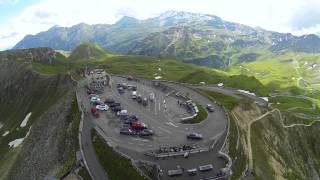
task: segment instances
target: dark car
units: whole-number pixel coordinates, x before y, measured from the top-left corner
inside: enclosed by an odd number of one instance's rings
[[[122,94],[122,93],[126,92],[125,91],[123,87],[119,87],[118,90],[118,92]]]
[[[129,115],[125,114],[127,115],[120,115],[120,119],[125,121],[129,119]]]
[[[108,98],[104,101],[104,103],[109,104],[115,103],[115,100]]]
[[[131,90],[134,91],[138,90],[137,89],[137,86],[132,86]]]
[[[95,101],[91,104],[96,105],[103,105],[104,103],[100,101]]]
[[[112,103],[108,106],[111,107],[121,106],[121,104],[117,102],[113,102],[115,103]]]
[[[142,103],[142,99],[141,95],[138,95],[137,97],[137,101],[138,103]]]
[[[129,128],[124,127],[120,129],[120,134],[128,135],[132,135],[133,133],[133,131]]]
[[[142,102],[143,106],[147,106],[148,104],[148,100],[145,96],[142,100]]]
[[[138,116],[134,115],[130,115],[129,118],[130,119],[137,121],[138,121]]]
[[[111,110],[114,112],[118,112],[122,110],[123,109],[119,106],[114,106],[116,107],[112,107]]]
[[[127,124],[132,125],[133,122],[137,122],[139,120],[134,118],[133,118],[129,116],[128,118],[124,120],[124,124]]]
[[[203,138],[202,134],[196,133],[191,133],[187,135],[187,138],[190,139],[194,139],[199,140],[203,139]]]
[[[149,129],[143,129],[143,130],[139,132],[139,136],[152,136],[153,135],[153,131]]]

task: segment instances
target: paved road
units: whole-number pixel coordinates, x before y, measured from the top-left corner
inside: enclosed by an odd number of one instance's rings
[[[176,118],[172,112],[165,110],[161,101],[165,99],[171,104],[172,99],[165,97],[165,92],[156,91],[156,103],[149,105],[145,110],[135,104],[130,98],[130,94],[120,96],[115,90],[115,87],[107,87],[104,96],[112,97],[116,99],[130,112],[136,112],[140,118],[152,127],[157,133],[155,140],[144,139],[133,137],[119,135],[119,128],[120,124],[116,117],[110,112],[104,114],[98,119],[92,119],[91,115],[87,114],[84,119],[82,136],[83,152],[89,168],[95,179],[108,179],[107,175],[97,159],[92,143],[90,129],[99,127],[104,130],[105,137],[117,144],[119,149],[128,154],[133,158],[150,160],[150,157],[143,157],[142,152],[148,149],[150,150],[159,147],[159,145],[189,144],[190,142],[185,139],[185,134],[193,130],[203,133],[206,140],[202,144],[207,146],[212,142],[213,138],[219,139],[218,142],[211,152],[192,155],[189,161],[182,158],[170,158],[155,160],[155,162],[161,165],[165,170],[172,168],[178,164],[183,164],[184,168],[190,168],[196,166],[203,165],[203,163],[213,163],[215,166],[214,172],[218,171],[219,167],[223,167],[224,161],[219,158],[217,154],[223,142],[221,142],[223,138],[226,134],[224,133],[227,126],[227,122],[225,114],[221,107],[215,105],[216,112],[209,115],[207,120],[198,125],[191,126],[178,124],[176,120],[181,118]],[[254,100],[259,104],[264,105],[268,103],[260,98],[228,88],[222,88],[214,86],[195,86],[202,88],[218,92],[241,99],[241,95],[248,97]],[[187,92],[192,99],[204,106],[211,102],[205,97],[184,86],[178,85],[174,83],[164,83],[169,87],[182,92]],[[79,88],[80,99],[77,100],[82,102],[88,111],[91,107],[84,88]],[[144,81],[142,93],[147,94],[151,91],[148,85],[149,81]],[[124,78],[112,77],[116,81],[124,82]],[[174,110],[181,112],[178,108]],[[85,81],[81,83],[84,85]]]
[[[84,158],[86,162],[90,172],[92,175],[94,180],[108,180],[108,176],[99,162],[94,149],[91,136],[91,131],[94,127],[93,118],[92,120],[91,114],[87,113],[86,113],[84,117],[83,126],[81,136],[82,150],[84,155],[83,159]],[[81,81],[79,84],[78,91],[78,98],[79,96],[78,102],[82,103],[84,106],[86,111],[88,111],[90,107],[90,104],[87,97],[86,90],[83,85],[86,84],[86,79],[85,81]]]
[[[218,92],[224,94],[228,96],[231,96],[237,98],[243,98],[240,96],[244,96],[253,100],[258,104],[264,106],[265,106],[269,103],[260,97],[249,94],[242,92],[241,92],[236,89],[225,87],[219,87],[211,85],[205,86],[196,85],[193,87],[196,87],[213,91]]]
[[[141,152],[158,149],[160,145],[166,147],[186,144],[201,147],[208,148],[212,141],[224,133],[227,127],[227,121],[225,113],[221,107],[215,105],[215,113],[208,113],[207,119],[201,123],[193,125],[180,123],[181,117],[178,115],[190,116],[183,107],[180,107],[177,103],[177,99],[173,96],[166,97],[166,93],[147,84],[152,81],[138,82],[140,83],[130,82],[130,84],[138,85],[138,92],[145,96],[151,92],[154,92],[156,96],[154,103],[150,103],[146,108],[131,99],[131,95],[129,91],[121,95],[116,91],[115,83],[122,82],[126,82],[125,78],[113,77],[114,86],[106,88],[103,98],[107,97],[115,99],[120,102],[123,108],[127,109],[129,113],[133,113],[138,115],[139,119],[149,125],[150,128],[154,130],[155,136],[149,139],[143,139],[138,137],[119,135],[119,129],[123,123],[111,112],[104,113],[100,118],[95,120],[98,126],[102,128],[111,141],[120,146],[132,149]],[[174,85],[173,88],[184,93],[188,93],[195,101],[205,107],[207,104],[212,103],[209,99],[195,92],[191,89]],[[200,141],[191,141],[186,138],[186,134],[195,131],[203,134],[204,140]],[[167,108],[166,110],[162,102],[165,98]]]

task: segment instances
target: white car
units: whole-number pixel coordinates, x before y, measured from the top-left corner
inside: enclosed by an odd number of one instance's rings
[[[97,104],[96,109],[104,111],[106,111],[110,108],[106,105],[98,105]]]
[[[90,102],[102,101],[101,100],[101,99],[97,97],[91,97]]]

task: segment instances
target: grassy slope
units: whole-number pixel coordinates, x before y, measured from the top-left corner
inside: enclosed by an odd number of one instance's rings
[[[33,124],[37,121],[37,119],[69,91],[70,86],[66,83],[61,84],[64,80],[64,75],[56,75],[48,77],[38,75],[29,70],[28,65],[24,65],[20,63],[14,62],[6,63],[1,63],[1,82],[2,86],[0,92],[1,97],[8,97],[6,98],[1,98],[0,103],[0,108],[1,122],[5,125],[0,131],[1,136],[6,130],[11,132],[5,137],[0,136],[0,164],[5,166],[0,167],[1,174],[5,177],[7,172],[14,163],[15,159],[22,149],[19,147],[15,149],[9,149],[8,144],[11,141],[15,139],[24,137],[31,126]],[[33,112],[26,127],[22,128],[18,127],[28,112]],[[10,82],[6,80],[10,78]]]
[[[92,134],[93,142],[95,150],[100,162],[104,168],[107,173],[109,178],[113,180],[127,180],[129,176],[131,180],[132,179],[137,180],[142,180],[144,179],[134,168],[131,163],[131,161],[121,156],[117,153],[113,151],[111,147],[108,146],[103,138],[99,136],[95,130],[92,130]]]
[[[259,95],[264,96],[271,92],[270,88],[266,87],[253,77],[249,77],[244,75],[236,75],[228,76],[225,72],[208,68],[196,66],[196,65],[182,63],[175,60],[154,58],[150,57],[134,56],[117,56],[104,56],[91,61],[81,60],[76,62],[64,61],[57,61],[50,65],[48,64],[33,63],[34,69],[45,74],[53,74],[61,72],[73,71],[86,67],[100,67],[105,68],[108,72],[116,74],[128,74],[144,77],[153,78],[160,75],[164,79],[172,80],[191,83],[198,83],[203,81],[209,84],[214,84],[223,83],[227,86],[252,91]],[[161,67],[161,71],[157,70]]]

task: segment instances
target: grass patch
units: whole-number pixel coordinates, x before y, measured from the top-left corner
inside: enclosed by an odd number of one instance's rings
[[[91,176],[90,175],[85,167],[83,167],[83,169],[82,167],[78,173],[78,175],[82,177],[83,180],[92,180]]]
[[[310,100],[296,97],[278,96],[269,98],[269,103],[275,103],[272,105],[282,110],[286,110],[293,107],[307,108],[311,108],[312,106],[312,102]]]
[[[144,177],[141,176],[132,165],[130,160],[123,157],[114,151],[113,150],[112,148],[108,146],[103,138],[99,136],[95,130],[92,130],[92,134],[93,142],[94,147],[99,160],[102,165],[107,173],[109,178],[113,180],[127,180],[130,176],[130,179],[139,180],[144,180]]]
[[[234,107],[238,105],[241,100],[242,99],[237,99],[233,97],[229,96],[219,93],[216,92],[203,89],[197,88],[198,89],[194,89],[201,94],[206,96],[210,98],[212,101],[216,101],[219,104],[223,106],[229,110],[231,111]]]
[[[199,123],[206,119],[208,115],[207,111],[205,109],[202,105],[198,104],[196,104],[198,108],[199,111],[197,116],[193,118],[190,122],[192,124]]]

